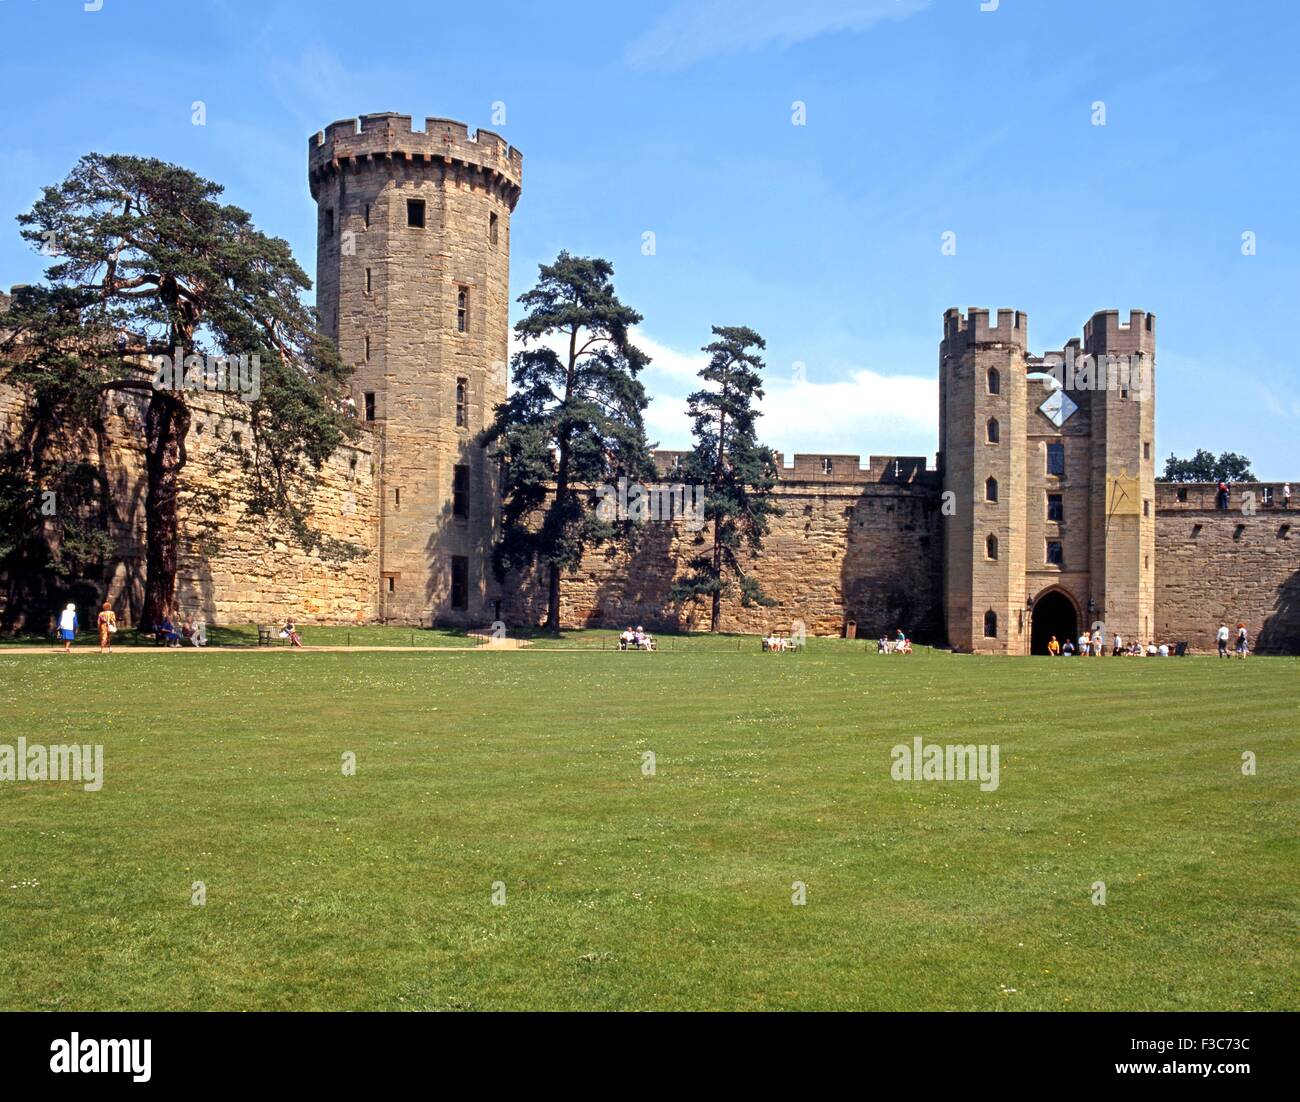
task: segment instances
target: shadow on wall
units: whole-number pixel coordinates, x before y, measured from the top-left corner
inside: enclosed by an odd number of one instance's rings
[[[1273,610],[1266,618],[1257,638],[1255,648],[1257,652],[1271,654],[1300,654],[1300,571],[1296,571],[1279,586],[1277,600]]]
[[[938,496],[887,494],[870,489],[860,495],[847,522],[846,551],[842,559],[841,586],[845,621],[855,621],[858,638],[893,637],[900,629],[912,640],[928,645],[944,645],[946,638],[942,608],[942,520]]]

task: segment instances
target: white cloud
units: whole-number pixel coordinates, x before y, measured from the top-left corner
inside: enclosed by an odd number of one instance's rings
[[[803,0],[802,4],[784,0],[679,0],[627,49],[627,60],[637,68],[680,68],[716,55],[755,51],[773,43],[782,49],[829,32],[862,32],[883,21],[904,19],[929,6],[931,0]]]
[[[800,379],[768,369],[764,382],[765,396],[758,425],[759,440],[784,453],[788,464],[793,453],[860,454],[865,463],[868,454],[926,456],[932,464],[937,446],[938,382],[936,377],[886,374],[860,366],[841,366],[823,371],[813,365]],[[686,413],[686,395],[700,387],[698,372],[708,360],[703,352],[677,350],[638,330],[632,331],[634,343],[652,357],[652,364],[640,375],[650,400],[646,415],[647,437],[664,449],[679,450],[691,447],[691,425]],[[546,343],[560,353],[567,352],[567,344],[557,339]],[[512,337],[512,354],[519,347]]]

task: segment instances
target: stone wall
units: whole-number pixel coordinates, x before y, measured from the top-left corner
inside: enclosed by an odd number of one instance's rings
[[[291,616],[305,623],[360,623],[375,619],[378,588],[373,464],[369,432],[356,445],[339,449],[324,467],[308,508],[310,525],[329,537],[351,544],[359,554],[347,561],[328,561],[317,551],[305,552],[282,521],[250,516],[240,463],[252,437],[245,424],[223,407],[221,396],[201,393],[190,397],[193,419],[186,443],[188,460],[182,481],[176,615],[192,613],[213,624],[264,623]],[[98,467],[111,499],[107,527],[117,546],[103,577],[68,580],[67,590],[83,605],[83,616],[107,594],[124,623],[133,624],[142,604],[145,569],[144,465],[142,424],[148,398],[139,392],[113,394],[103,403],[103,433],[69,442],[68,454],[79,454]],[[0,438],[16,434],[23,420],[23,400],[15,388],[0,385]]]
[[[746,563],[776,606],[744,608],[737,595],[723,601],[722,630],[738,632],[791,631],[798,620],[814,635],[840,635],[847,620],[855,621],[859,635],[875,636],[900,629],[922,642],[942,642],[941,575],[942,521],[935,475],[914,458],[872,457],[869,468],[860,470],[858,456],[798,456],[779,481],[774,494],[783,515],[773,518],[761,553]],[[565,627],[622,627],[635,623],[655,628],[707,629],[709,608],[702,600],[675,610],[669,598],[671,586],[695,550],[694,536],[679,520],[646,522],[635,552],[610,554],[607,548],[590,549],[578,569],[564,576],[561,588],[561,619]],[[511,627],[541,624],[546,614],[546,577],[536,571],[506,580],[503,618]],[[831,460],[826,480],[810,478],[824,470],[824,460]],[[675,453],[659,453],[660,466]]]
[[[1214,635],[1221,621],[1234,630],[1238,621],[1246,624],[1255,648],[1262,653],[1300,654],[1300,508],[1282,509],[1280,485],[1233,486],[1230,511],[1214,510],[1214,485],[1157,486],[1156,560],[1156,641],[1187,641],[1197,653],[1215,650]],[[1243,515],[1240,496],[1247,490],[1256,493],[1255,515]],[[1272,491],[1273,504],[1265,503],[1265,489]]]

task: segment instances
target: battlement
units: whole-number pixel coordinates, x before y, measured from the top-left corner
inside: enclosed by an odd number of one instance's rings
[[[910,483],[922,481],[930,473],[925,457],[907,456],[869,456],[867,465],[863,466],[860,454],[794,454],[789,466],[783,453],[776,451],[775,456],[779,481],[864,484],[871,483]],[[667,479],[676,477],[677,465],[691,453],[685,451],[657,450],[652,455],[659,477]]]
[[[944,339],[950,346],[982,344],[1006,344],[1026,349],[1028,342],[1028,319],[1026,313],[1007,309],[993,311],[990,325],[990,310],[983,308],[970,307],[964,316],[960,308],[951,308],[944,314]]]
[[[508,192],[512,207],[520,190],[522,175],[522,153],[494,132],[482,129],[472,133],[464,122],[436,117],[426,117],[423,130],[414,130],[412,116],[387,111],[334,122],[309,138],[309,179],[315,196],[318,180],[324,173],[381,161],[454,164],[466,166],[497,176]]]
[[[1155,487],[1157,513],[1188,512],[1218,512],[1220,516],[1239,518],[1243,516],[1242,507],[1248,500],[1258,513],[1275,512],[1282,514],[1294,514],[1300,520],[1300,499],[1294,499],[1288,507],[1284,491],[1285,486],[1300,488],[1300,479],[1294,481],[1234,483],[1229,486],[1229,508],[1226,512],[1217,510],[1217,483],[1178,483],[1158,481]],[[1245,498],[1246,493],[1254,494],[1253,500]]]
[[[1118,310],[1097,311],[1084,326],[1084,350],[1091,354],[1130,354],[1138,352],[1154,353],[1156,332],[1155,315],[1141,310],[1131,310],[1128,322],[1121,322]]]

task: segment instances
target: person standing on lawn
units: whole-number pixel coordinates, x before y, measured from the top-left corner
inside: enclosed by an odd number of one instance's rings
[[[71,646],[79,626],[74,602],[69,603],[60,615],[59,632],[64,644],[64,653],[70,653]]]
[[[110,603],[105,601],[97,618],[100,653],[107,653],[111,648],[112,635],[116,632],[117,626],[115,614]]]

